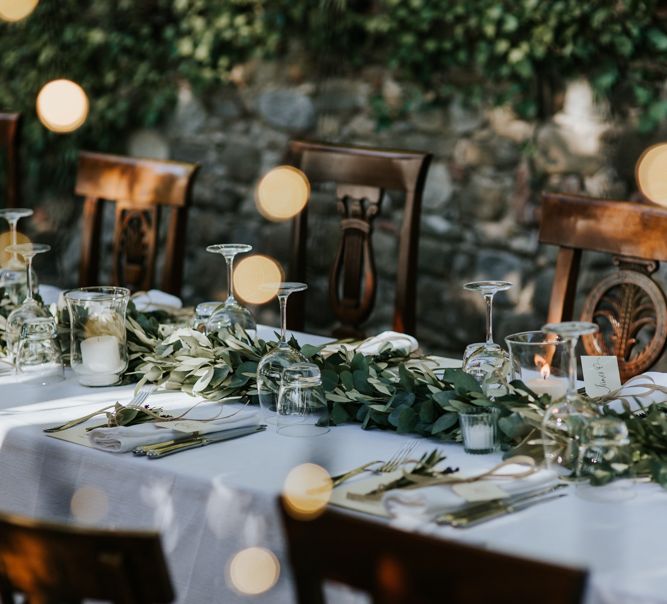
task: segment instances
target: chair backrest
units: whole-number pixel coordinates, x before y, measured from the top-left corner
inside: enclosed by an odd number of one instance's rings
[[[322,582],[328,580],[347,585],[368,593],[376,604],[434,604],[444,602],[460,604],[535,604],[574,604],[581,601],[587,575],[583,570],[559,566],[498,553],[463,544],[395,529],[383,524],[328,510],[313,520],[296,520],[283,507],[283,518],[289,545],[289,553],[296,584],[299,604],[324,604]]]
[[[0,159],[4,164],[4,190],[2,194],[4,203],[4,207],[9,208],[19,207],[20,184],[19,155],[19,143],[21,120],[21,115],[17,113],[0,113]]]
[[[112,260],[112,279],[114,285],[128,287],[132,290],[148,290],[154,284],[159,228],[160,208],[164,206],[170,211],[164,256],[164,267],[159,287],[163,290],[179,296],[181,288],[187,215],[194,177],[198,169],[198,165],[163,160],[143,159],[87,152],[80,152],[75,192],[84,198],[82,245],[80,280],[80,286],[96,285],[98,278],[103,210],[102,200],[115,202],[115,218]]]
[[[650,275],[656,271],[660,261],[667,261],[667,210],[654,205],[600,199],[568,194],[545,193],[542,197],[540,235],[541,242],[560,246],[548,315],[548,322],[566,321],[573,318],[577,280],[582,250],[591,250],[610,254],[618,270],[597,282],[585,299],[581,313],[581,320],[597,322],[601,333],[583,338],[584,348],[589,355],[614,355],[618,357],[621,378],[625,380],[650,368],[660,357],[667,341],[667,307],[663,291]]]
[[[27,604],[66,603],[81,602],[85,599],[108,601],[120,604],[144,604],[173,602],[174,595],[158,533],[122,532],[66,526],[0,514],[0,597],[3,604],[13,603],[15,594],[25,594]]]
[[[356,337],[362,335],[361,325],[368,319],[374,306],[377,287],[377,278],[372,243],[373,222],[380,213],[385,190],[405,191],[405,203],[400,235],[393,324],[394,330],[414,334],[416,329],[416,275],[422,192],[431,158],[430,154],[411,151],[376,149],[300,141],[290,141],[287,162],[302,170],[312,182],[336,182],[337,210],[341,219],[341,236],[337,254],[329,275],[329,297],[333,312],[341,325],[335,335]],[[307,207],[294,219],[292,249],[289,274],[291,280],[302,281],[306,280]],[[291,328],[303,330],[305,296],[296,296],[294,301],[290,300],[288,320]]]

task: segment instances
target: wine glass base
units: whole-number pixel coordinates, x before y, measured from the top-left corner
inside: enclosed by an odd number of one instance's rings
[[[290,425],[278,426],[277,433],[283,436],[307,438],[324,435],[330,431],[329,427],[310,425],[297,424],[295,425]]]

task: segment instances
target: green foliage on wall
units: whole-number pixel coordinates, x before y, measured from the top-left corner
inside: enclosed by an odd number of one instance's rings
[[[497,103],[510,102],[525,116],[542,117],[548,115],[555,92],[569,77],[588,76],[597,92],[610,100],[613,110],[640,109],[640,126],[647,130],[667,117],[664,83],[667,79],[667,36],[665,19],[657,10],[658,0],[317,0],[302,2],[283,0],[120,0],[109,2],[77,0],[42,0],[33,14],[19,24],[0,24],[0,109],[22,111],[26,117],[26,145],[38,160],[28,163],[28,177],[31,184],[45,181],[71,189],[71,164],[79,147],[123,151],[124,134],[134,128],[159,124],[174,104],[178,81],[187,81],[199,89],[225,82],[234,66],[255,56],[276,57],[298,46],[314,67],[326,73],[328,64],[353,70],[367,64],[386,65],[395,70],[398,78],[419,82],[436,99],[447,99],[452,93],[464,91],[468,99],[492,99]],[[72,135],[51,134],[34,117],[34,102],[41,85],[56,77],[68,77],[82,84],[91,98],[91,115],[84,127]]]

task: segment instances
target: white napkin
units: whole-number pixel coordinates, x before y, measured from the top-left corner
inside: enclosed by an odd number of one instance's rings
[[[101,450],[120,453],[130,451],[139,446],[164,442],[176,438],[187,436],[187,433],[156,426],[153,422],[135,425],[105,428],[97,428],[89,432],[88,436],[93,447]],[[259,426],[261,420],[257,411],[238,413],[228,418],[223,418],[201,423],[201,428],[197,431],[202,434],[247,427]]]
[[[619,396],[624,396],[632,411],[638,410],[641,406],[631,397],[637,397],[640,401],[642,406],[646,407],[653,404],[667,401],[667,393],[656,391],[649,391],[644,387],[656,385],[667,388],[667,373],[657,372],[648,372],[634,377],[627,381],[622,387],[619,392]],[[625,411],[622,401],[617,399],[606,404],[609,408],[619,412]]]
[[[451,485],[434,485],[417,489],[403,490],[399,489],[390,491],[384,495],[382,503],[387,512],[393,517],[419,519],[429,521],[442,514],[456,510],[462,507],[467,503],[465,499],[453,491]],[[524,478],[510,479],[499,478],[484,480],[485,483],[492,483],[511,496],[542,490],[558,484],[558,478],[554,472],[547,470],[541,470]],[[525,466],[509,465],[502,468],[502,472],[507,473],[525,470]]]
[[[359,343],[345,343],[335,342],[324,347],[322,351],[325,354],[333,354],[341,348],[348,350],[354,350],[368,356],[379,354],[381,350],[388,342],[395,351],[402,351],[408,354],[418,349],[418,342],[414,337],[407,334],[390,331],[386,331],[369,338]]]
[[[45,306],[48,307],[53,304],[57,304],[59,300],[60,294],[64,291],[60,288],[55,286],[44,284],[40,284],[38,287],[39,294]]]
[[[156,289],[151,290],[131,296],[137,310],[144,312],[167,309],[178,309],[182,308],[182,302],[178,297]]]

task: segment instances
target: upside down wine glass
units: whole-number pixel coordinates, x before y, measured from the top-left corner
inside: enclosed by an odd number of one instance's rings
[[[463,357],[463,370],[474,377],[482,386],[483,390],[487,396],[502,395],[505,391],[509,369],[509,356],[500,346],[493,341],[492,320],[492,312],[493,300],[496,293],[510,289],[512,284],[505,281],[478,281],[468,283],[464,285],[465,290],[479,292],[484,298],[486,305],[486,341],[482,343],[475,343],[467,346]]]
[[[48,311],[34,299],[33,294],[32,263],[34,257],[38,254],[47,252],[51,249],[51,245],[35,243],[24,243],[6,247],[7,251],[21,255],[25,260],[26,264],[25,267],[27,287],[27,295],[21,306],[11,312],[8,317],[6,330],[7,338],[7,349],[8,355],[12,358],[14,357],[15,347],[20,336],[23,325],[29,320],[42,317],[49,317]]]
[[[209,246],[205,249],[211,253],[216,253],[224,256],[227,267],[227,276],[228,294],[226,300],[213,311],[206,324],[205,330],[207,335],[216,334],[222,329],[232,329],[238,325],[248,332],[256,332],[256,323],[251,312],[246,308],[237,302],[234,296],[233,281],[233,268],[234,258],[237,254],[246,253],[252,250],[252,246],[243,244],[218,244]]]
[[[22,286],[25,285],[25,266],[19,259],[16,252],[13,252],[6,266],[0,270],[0,287],[3,287],[16,304],[19,304]],[[17,227],[18,221],[22,218],[31,216],[33,213],[33,209],[23,208],[9,208],[7,209],[0,209],[0,218],[4,218],[8,222],[10,229],[10,246],[17,246]]]
[[[557,335],[569,344],[569,357],[568,386],[565,396],[553,402],[546,410],[542,423],[542,441],[547,467],[555,471],[559,476],[574,479],[580,479],[581,447],[587,425],[599,415],[593,403],[578,393],[576,384],[577,370],[576,348],[579,337],[596,333],[599,328],[595,323],[571,321],[544,325],[542,329],[545,333]]]
[[[297,363],[307,363],[307,359],[301,353],[290,346],[286,337],[286,319],[287,299],[292,293],[302,291],[308,287],[305,283],[293,282],[283,282],[279,284],[266,286],[277,290],[277,295],[280,305],[281,325],[280,338],[276,347],[261,358],[257,370],[257,387],[259,400],[265,422],[276,425],[277,421],[277,407],[283,370]]]

